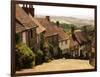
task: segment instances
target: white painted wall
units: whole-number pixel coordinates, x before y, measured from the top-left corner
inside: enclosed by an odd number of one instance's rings
[[[64,50],[68,48],[67,46],[68,42],[66,44],[66,41],[61,41],[63,42],[59,42],[59,46],[61,50]]]
[[[22,32],[22,42],[26,44],[26,32]]]

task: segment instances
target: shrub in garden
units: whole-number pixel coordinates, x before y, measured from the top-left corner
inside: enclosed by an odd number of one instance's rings
[[[62,52],[58,46],[55,46],[55,47],[51,44],[49,44],[50,50],[50,52],[52,56],[52,58],[57,59],[62,57]]]
[[[24,68],[29,68],[34,66],[35,64],[35,55],[31,49],[25,44],[24,43],[20,43],[16,45],[16,58],[15,56],[16,60],[15,63],[16,61],[16,70],[18,70]]]
[[[44,58],[45,62],[47,62],[51,61],[51,54],[48,48],[45,48],[44,51]]]
[[[51,50],[49,43],[47,42],[45,42],[43,46],[44,59],[44,61],[48,62],[49,61],[51,60],[51,55],[50,48]]]
[[[43,51],[39,49],[39,50],[36,51],[35,54],[36,55],[35,60],[36,65],[43,63],[44,57]]]
[[[62,51],[58,46],[58,58],[62,58],[63,57],[62,52]]]

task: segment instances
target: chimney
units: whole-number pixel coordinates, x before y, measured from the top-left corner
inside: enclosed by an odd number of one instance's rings
[[[34,17],[34,10],[33,5],[29,5],[29,10],[30,14]]]
[[[59,21],[56,21],[56,24],[59,28]]]
[[[73,40],[78,42],[80,44],[76,37],[74,32],[75,28],[73,25],[71,28],[71,32],[72,38]]]
[[[22,7],[27,14],[29,14],[30,13],[34,18],[34,10],[33,5],[29,4],[29,6],[28,8],[28,4],[23,4],[23,7]]]
[[[23,4],[23,7],[22,7],[27,14],[29,13],[28,11],[28,7],[27,4]]]
[[[50,16],[46,16],[47,21],[51,22],[50,21]]]

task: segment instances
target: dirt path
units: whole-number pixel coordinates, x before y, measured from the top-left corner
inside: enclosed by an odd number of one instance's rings
[[[30,72],[28,73],[35,72],[41,72],[54,71],[68,70],[74,70],[78,69],[76,70],[83,69],[93,69],[94,67],[90,65],[88,60],[84,60],[70,59],[57,59],[59,60],[54,60],[48,63],[44,63],[35,67],[34,67],[31,69],[25,69],[21,71],[17,71],[16,73],[27,73]]]

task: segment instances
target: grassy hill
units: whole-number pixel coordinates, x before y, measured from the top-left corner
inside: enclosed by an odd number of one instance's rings
[[[56,17],[53,16],[49,18],[51,18],[51,21],[56,22],[56,21],[60,21],[60,23],[73,24],[77,26],[77,27],[81,27],[85,25],[89,25],[94,26],[94,20],[90,19],[92,20],[86,19],[82,19],[71,17],[62,17],[64,16]]]

